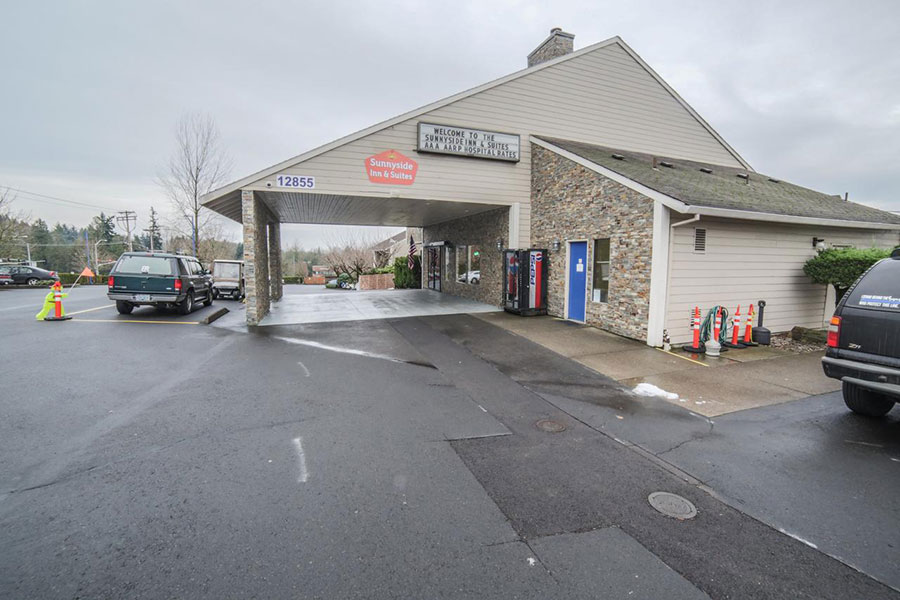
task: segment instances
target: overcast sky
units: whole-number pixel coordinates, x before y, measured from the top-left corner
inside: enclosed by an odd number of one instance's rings
[[[374,123],[525,67],[525,57],[556,25],[574,34],[577,49],[619,34],[758,171],[828,193],[849,193],[852,200],[900,212],[900,0],[745,2],[539,1],[368,2],[316,1],[104,1],[32,2],[0,0],[0,91],[0,185],[28,191],[17,196],[16,207],[34,218],[85,225],[98,211],[135,210],[143,220],[152,204],[165,214],[170,207],[154,181],[172,151],[174,122],[186,111],[202,111],[214,117],[234,163],[234,180]],[[285,226],[284,240],[313,247],[337,235],[323,226]],[[84,206],[38,197],[36,193],[91,205]],[[237,241],[239,227],[228,229]]]

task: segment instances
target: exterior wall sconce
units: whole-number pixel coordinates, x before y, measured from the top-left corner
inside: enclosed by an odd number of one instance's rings
[[[503,249],[503,242],[502,238],[497,240],[496,245],[498,251],[502,251]]]
[[[821,252],[827,249],[827,246],[823,238],[812,237],[812,246],[817,252]]]
[[[552,250],[557,253],[560,249],[561,244],[559,240],[554,240],[552,243]]]

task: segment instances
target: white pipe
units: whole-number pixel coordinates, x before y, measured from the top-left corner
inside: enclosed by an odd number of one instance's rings
[[[701,219],[699,214],[695,214],[692,218],[677,222],[670,225],[670,228],[675,228],[687,224],[697,222]]]

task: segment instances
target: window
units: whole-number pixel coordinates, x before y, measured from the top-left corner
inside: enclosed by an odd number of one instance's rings
[[[464,245],[461,245],[456,247],[456,266],[457,282],[462,283],[467,283],[467,259],[468,247]]]
[[[167,258],[150,256],[130,255],[123,255],[113,269],[115,273],[141,274],[158,275],[173,275],[172,262]]]
[[[214,271],[215,277],[225,279],[240,279],[240,266],[238,263],[222,262],[214,262]]]
[[[481,252],[479,246],[469,246],[469,258],[468,279],[468,283],[476,285],[480,283],[480,270]]]
[[[610,255],[610,242],[609,238],[594,240],[593,257],[593,279],[592,302],[608,303],[609,281]]]
[[[706,253],[707,230],[704,228],[694,228],[694,253]]]

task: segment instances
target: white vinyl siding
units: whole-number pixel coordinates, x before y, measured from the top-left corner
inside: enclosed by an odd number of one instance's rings
[[[802,271],[803,264],[816,253],[812,246],[812,237],[824,238],[829,245],[845,244],[861,248],[877,247],[890,248],[900,242],[898,231],[879,231],[722,220],[702,219],[697,225],[706,229],[706,253],[694,253],[694,227],[689,226],[672,229],[670,268],[667,300],[666,327],[673,343],[690,342],[689,318],[694,306],[700,306],[703,315],[715,305],[725,306],[731,315],[739,304],[743,318],[750,303],[757,304],[760,299],[766,301],[764,325],[775,333],[790,330],[793,326],[822,327],[825,319],[831,316],[834,304],[826,305],[826,287],[812,283]]]
[[[736,157],[618,43],[611,44],[518,78],[341,145],[279,172],[316,177],[316,194],[387,197],[389,193],[404,198],[499,205],[522,204],[519,218],[520,246],[526,248],[530,239],[530,134],[556,137],[667,156],[740,167]],[[483,129],[521,135],[521,161],[516,163],[415,152],[419,121]],[[379,185],[369,182],[364,167],[365,158],[391,148],[419,162],[415,184],[408,186]],[[265,182],[275,179],[273,174],[243,188],[266,191]]]

